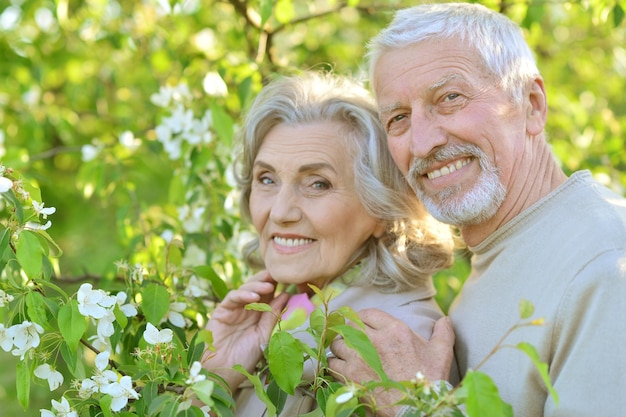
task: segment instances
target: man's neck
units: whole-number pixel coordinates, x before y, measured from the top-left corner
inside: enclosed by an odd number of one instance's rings
[[[476,246],[482,242],[498,229],[560,186],[568,178],[555,161],[553,155],[546,146],[540,153],[535,155],[534,161],[529,169],[516,173],[517,177],[507,192],[507,196],[502,205],[494,216],[481,224],[464,226],[460,228],[461,235],[468,246]]]

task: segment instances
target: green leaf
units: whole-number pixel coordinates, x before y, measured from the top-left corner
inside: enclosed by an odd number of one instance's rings
[[[44,296],[39,292],[34,290],[28,292],[25,298],[29,318],[34,322],[39,324],[46,329],[50,329],[49,322],[46,312]]]
[[[209,380],[205,380],[196,383],[191,386],[192,391],[196,394],[197,398],[205,404],[211,406],[213,405],[213,401],[212,397],[213,391],[215,385],[214,381]]]
[[[125,329],[128,323],[128,319],[120,307],[119,304],[116,304],[113,311],[115,318],[116,321],[122,329]]]
[[[17,363],[16,370],[16,384],[17,398],[21,406],[26,410],[29,406],[30,394],[30,390],[31,374],[29,364],[23,360]]]
[[[159,387],[157,382],[151,381],[147,383],[142,391],[142,395],[141,397],[145,402],[147,404],[152,404],[158,396],[158,391]]]
[[[167,407],[173,402],[175,402],[175,397],[171,394],[165,393],[156,396],[149,404],[148,415],[156,415],[162,413],[166,407]]]
[[[231,144],[234,131],[234,124],[232,119],[228,113],[224,110],[223,106],[218,105],[215,103],[211,103],[211,111],[213,123],[213,126],[221,141],[228,145]]]
[[[272,310],[271,306],[265,303],[250,303],[245,306],[245,310],[250,310],[264,312],[272,312]]]
[[[100,398],[99,402],[100,408],[104,417],[112,417],[113,415],[111,410],[112,396],[108,395],[105,395]]]
[[[302,378],[304,358],[303,353],[299,348],[298,344],[294,336],[287,332],[277,332],[270,338],[268,350],[268,361],[270,370],[279,387],[289,394],[294,395],[295,389],[300,383]]]
[[[383,382],[389,380],[383,370],[380,358],[375,348],[365,333],[360,330],[348,325],[339,325],[331,327],[331,329],[342,335],[347,346],[357,351],[363,359],[377,374]]]
[[[168,290],[164,286],[156,284],[150,284],[142,291],[142,310],[148,322],[149,322],[156,326],[163,318],[169,310],[170,307],[169,294]]]
[[[356,324],[363,329],[365,328],[365,327],[362,321],[358,315],[351,307],[347,306],[343,306],[336,310],[336,312],[341,314],[344,318]]]
[[[13,212],[19,225],[22,225],[24,222],[24,214],[22,205],[18,198],[14,194],[13,190],[6,191],[8,192],[1,193],[2,198],[10,203],[15,209]]]
[[[337,382],[331,382],[324,386],[316,392],[316,399],[318,406],[317,410],[321,410],[326,411],[328,401],[332,394],[333,394],[344,385]],[[316,417],[318,414],[313,414],[309,417]],[[311,413],[315,413],[314,409]]]
[[[159,417],[176,417],[178,410],[179,405],[178,398],[174,398],[173,396],[171,401],[167,401],[164,406],[163,409],[159,415]]]
[[[186,363],[189,367],[194,361],[200,361],[205,350],[205,346],[204,342],[200,341],[198,343],[198,333],[193,338],[189,345],[189,347],[186,353]]]
[[[87,329],[87,324],[84,316],[79,312],[77,300],[73,299],[70,302],[61,307],[58,314],[58,324],[61,334],[71,350],[76,350],[81,338],[82,338]]]
[[[46,249],[46,253],[53,257],[58,257],[62,256],[63,252],[59,245],[58,245],[46,231],[42,230],[37,230],[32,232],[35,233],[42,238],[49,245]]]
[[[513,412],[511,406],[503,401],[499,395],[497,387],[489,376],[481,372],[469,370],[461,383],[466,392],[467,397],[466,404],[466,409],[468,417],[513,417]]]
[[[68,346],[67,342],[63,342],[60,346],[60,353],[70,372],[75,378],[81,380],[85,378],[85,372],[84,368],[83,361],[79,361],[79,356],[82,360],[82,355],[79,355],[79,351],[76,347],[72,348]]]
[[[524,320],[530,318],[534,313],[534,306],[530,301],[526,300],[521,300],[518,307],[519,311],[520,318]]]
[[[222,279],[215,271],[212,267],[208,266],[198,266],[193,269],[196,274],[201,278],[209,280],[211,284],[213,293],[223,300],[229,291],[229,290],[225,283]]]
[[[261,21],[260,28],[261,26],[262,28],[272,15],[274,3],[274,0],[261,0],[260,5],[260,13]]]
[[[278,386],[276,380],[272,380],[268,386],[266,391],[268,396],[275,405],[279,416],[282,411],[284,407],[288,397],[287,393]]]
[[[325,328],[326,319],[324,311],[323,312],[321,308],[317,308],[312,311],[309,317],[309,325],[315,339],[317,343],[319,343],[319,339]]]
[[[344,394],[348,393],[351,387],[344,386],[339,389],[328,397],[325,412],[326,417],[353,416],[353,414],[360,406],[358,397],[355,395],[347,401],[340,403],[337,402],[337,397]]]
[[[40,241],[35,234],[28,230],[23,230],[19,235],[16,245],[16,256],[19,263],[28,277],[31,278],[36,278],[40,275],[42,268],[42,259],[43,253]]]
[[[201,409],[195,406],[191,406],[191,407],[185,410],[180,411],[176,416],[177,417],[202,417],[205,415],[204,414]]]
[[[233,369],[245,375],[252,384],[253,384],[255,392],[258,398],[261,399],[267,408],[267,417],[276,417],[276,407],[269,398],[267,394],[264,389],[264,385],[256,374],[251,374],[244,369],[241,365],[235,365]]]
[[[555,405],[558,405],[559,401],[559,397],[550,380],[548,372],[548,365],[540,360],[539,354],[534,346],[526,342],[522,342],[517,345],[517,348],[525,352],[534,364],[536,368],[540,374],[543,381],[553,398]]]
[[[614,27],[618,27],[620,25],[624,18],[625,14],[624,9],[619,5],[621,4],[616,3],[613,8],[612,10]]]

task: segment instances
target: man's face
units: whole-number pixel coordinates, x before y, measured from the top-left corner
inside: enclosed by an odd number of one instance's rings
[[[502,204],[514,180],[516,160],[522,154],[526,136],[525,116],[521,106],[515,104],[484,67],[478,54],[456,40],[433,40],[384,53],[374,69],[374,85],[382,121],[387,133],[389,147],[395,161],[427,208],[439,220],[459,226],[480,224],[494,216]]]

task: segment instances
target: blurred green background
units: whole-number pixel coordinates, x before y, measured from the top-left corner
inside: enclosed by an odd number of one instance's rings
[[[367,41],[389,22],[395,9],[420,3],[416,1],[309,1],[287,0],[269,1],[83,0],[0,0],[0,162],[21,172],[26,180],[38,182],[46,207],[56,207],[49,232],[65,252],[56,265],[59,284],[115,279],[115,261],[145,262],[151,258],[146,235],[186,229],[179,210],[182,205],[203,207],[204,228],[190,233],[191,240],[230,287],[238,285],[247,273],[239,258],[239,238],[249,227],[240,223],[228,170],[232,155],[232,136],[245,106],[271,75],[311,68],[324,68],[366,79],[362,59]],[[597,178],[623,195],[626,187],[626,98],[626,0],[550,1],[489,0],[481,2],[522,24],[545,78],[549,101],[548,138],[566,173],[589,168]],[[174,158],[165,151],[156,129],[169,114],[150,99],[162,86],[188,85],[190,95],[186,105],[199,119],[208,108],[213,120],[211,141],[193,148],[184,148],[182,157]],[[50,408],[50,399],[56,396],[37,380],[27,413],[15,401],[14,374],[16,359],[0,351],[0,396],[2,415],[39,416],[39,408]],[[438,300],[446,310],[469,270],[463,253],[454,267],[437,275]],[[83,151],[97,149],[97,157],[90,159]],[[215,92],[223,80],[227,90]]]

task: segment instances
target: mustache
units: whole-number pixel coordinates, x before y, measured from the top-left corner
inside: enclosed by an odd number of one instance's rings
[[[425,158],[413,158],[409,171],[409,177],[415,179],[424,175],[431,170],[433,165],[446,161],[462,157],[473,157],[481,161],[485,156],[481,149],[477,146],[472,144],[461,144],[459,145],[452,145],[440,148],[433,152],[432,154]]]

